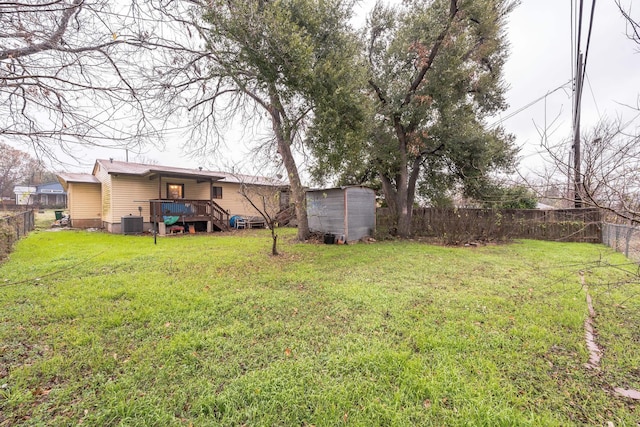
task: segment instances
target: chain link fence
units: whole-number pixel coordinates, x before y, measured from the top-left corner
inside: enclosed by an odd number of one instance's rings
[[[0,260],[7,256],[16,241],[27,234],[35,228],[35,219],[34,210],[23,212],[2,217],[0,217]]]
[[[627,257],[635,262],[640,262],[640,228],[627,225],[623,225],[608,223],[602,223],[602,243],[612,248],[618,252],[624,253]]]

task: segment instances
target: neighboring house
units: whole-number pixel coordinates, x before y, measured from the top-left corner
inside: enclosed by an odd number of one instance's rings
[[[34,186],[14,186],[15,204],[18,205],[33,205],[34,203],[36,190],[38,189]]]
[[[241,184],[271,189],[277,200],[285,200],[278,193],[288,191],[288,184],[276,179],[207,171],[200,169],[190,169],[107,160],[97,160],[91,174],[61,173],[57,177],[68,194],[68,208],[72,226],[79,228],[103,228],[112,233],[123,233],[123,219],[128,223],[127,217],[139,217],[145,231],[155,227],[162,235],[170,224],[189,225],[197,231],[207,231],[228,230],[229,218],[235,215],[248,216],[258,215],[240,192]]]
[[[52,182],[48,183],[37,185],[35,195],[34,204],[41,208],[62,208],[66,207],[67,195],[62,186],[59,182]]]
[[[26,205],[43,208],[62,208],[66,206],[66,193],[60,183],[56,182],[52,182],[33,186],[15,186],[13,191],[15,195],[15,205]]]

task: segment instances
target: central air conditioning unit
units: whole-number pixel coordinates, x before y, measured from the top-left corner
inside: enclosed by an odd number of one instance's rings
[[[122,234],[127,235],[142,234],[144,229],[143,220],[143,216],[136,216],[128,215],[130,216],[121,217],[121,224]]]

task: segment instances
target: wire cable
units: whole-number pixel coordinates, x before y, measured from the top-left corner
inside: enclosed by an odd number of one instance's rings
[[[587,74],[585,72],[585,78],[590,90],[590,91],[598,116],[600,122],[602,120],[602,116],[599,108],[598,105],[593,89]]]
[[[555,92],[564,88],[574,80],[572,79],[563,84],[548,92],[544,95],[515,110],[504,117],[497,120],[489,125],[488,128],[491,129],[502,123],[507,120],[522,112],[539,102],[543,100],[547,97]]]
[[[574,65],[576,62],[576,54],[575,50],[576,46],[575,39],[575,17],[576,19],[574,3],[575,5],[575,0],[571,0],[570,5],[570,46],[571,56],[570,60],[571,66],[571,81],[573,82],[575,78],[575,72]]]
[[[582,34],[582,24],[583,18],[584,0],[580,0],[577,12],[577,34],[575,42],[575,56],[574,61],[575,70],[574,74],[575,78],[573,115],[574,129],[578,120],[581,95],[580,81],[581,73],[581,49],[580,49]]]
[[[595,10],[596,0],[592,0],[592,5],[591,9],[589,26],[586,46],[584,60],[582,68],[582,80],[584,81],[585,77],[588,59],[591,38],[594,19],[594,14]],[[582,86],[581,89],[582,91]]]

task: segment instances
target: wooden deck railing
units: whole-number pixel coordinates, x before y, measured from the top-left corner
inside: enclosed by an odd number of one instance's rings
[[[164,199],[150,200],[150,205],[151,221],[156,223],[163,222],[165,216],[178,216],[180,222],[211,221],[219,228],[226,230],[229,226],[229,213],[212,200],[176,199],[177,200]]]

